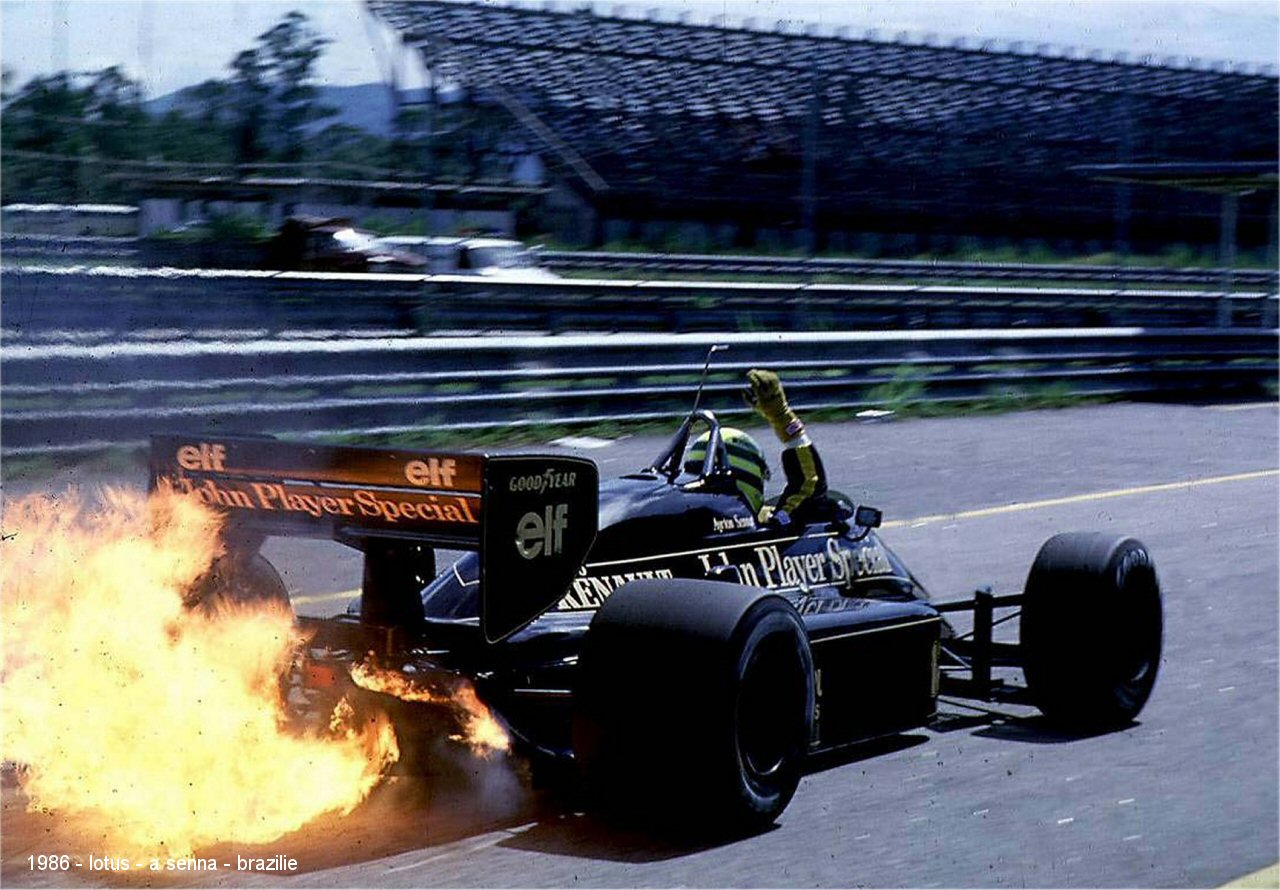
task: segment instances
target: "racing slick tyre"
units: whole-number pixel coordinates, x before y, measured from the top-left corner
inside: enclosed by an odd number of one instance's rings
[[[249,555],[232,551],[214,560],[207,573],[197,583],[188,600],[188,606],[210,617],[215,617],[229,609],[245,606],[267,605],[286,614],[292,619],[294,614],[286,586],[275,567],[259,553]],[[287,716],[292,720],[298,720],[303,712],[298,706],[300,699],[301,677],[292,665],[278,677],[279,694]]]
[[[588,786],[602,805],[618,814],[679,832],[743,834],[773,823],[786,807],[797,787],[811,731],[815,695],[812,658],[804,625],[795,609],[783,598],[754,588],[713,581],[638,580],[615,591],[595,615],[581,652],[574,698],[573,749]]]
[[[211,611],[229,605],[269,604],[280,608],[292,615],[292,606],[285,584],[274,566],[262,554],[255,553],[251,556],[230,553],[215,560],[206,574],[197,585],[191,596],[191,605]]]
[[[1047,718],[1069,729],[1090,731],[1123,725],[1133,720],[1143,708],[1155,683],[1161,655],[1163,622],[1160,587],[1153,562],[1143,544],[1134,539],[1095,533],[1067,533],[1052,537],[1041,547],[1027,579],[1021,617],[1020,645],[1025,677],[1032,699]]]

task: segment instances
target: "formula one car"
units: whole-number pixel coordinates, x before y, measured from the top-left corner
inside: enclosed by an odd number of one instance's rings
[[[1089,731],[1123,726],[1140,713],[1155,683],[1162,645],[1162,606],[1156,571],[1146,547],[1131,538],[1076,533],[1054,536],[1039,550],[1022,593],[937,604],[877,533],[882,514],[833,492],[806,525],[760,525],[734,486],[716,415],[695,408],[656,461],[633,474],[601,484],[593,461],[567,456],[419,452],[289,443],[263,438],[153,437],[151,475],[226,511],[228,555],[218,568],[223,588],[238,597],[287,600],[284,585],[257,549],[272,534],[330,538],[364,551],[363,591],[354,615],[299,620],[312,634],[302,671],[312,689],[353,690],[348,671],[371,656],[385,671],[444,688],[467,679],[535,764],[568,766],[607,802],[721,830],[750,830],[773,822],[790,802],[808,756],[926,724],[935,718],[940,693],[984,701],[1032,703],[1059,726]],[[1018,643],[994,641],[995,612],[1021,609]],[[700,465],[685,462],[697,431],[710,433]],[[468,552],[437,575],[436,548]],[[946,615],[972,611],[972,632],[956,633]],[[414,728],[401,709],[398,730],[412,740]],[[1020,668],[1025,684],[1011,683],[1009,668]]]

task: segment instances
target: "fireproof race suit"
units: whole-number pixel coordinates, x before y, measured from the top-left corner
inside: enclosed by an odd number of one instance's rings
[[[776,374],[768,370],[752,369],[747,374],[750,391],[748,398],[756,409],[769,424],[783,445],[782,464],[786,479],[786,485],[776,504],[762,507],[757,518],[761,522],[785,522],[788,518],[801,521],[819,504],[824,502],[828,489],[825,471],[816,447],[809,437],[803,423],[789,405],[780,380]]]

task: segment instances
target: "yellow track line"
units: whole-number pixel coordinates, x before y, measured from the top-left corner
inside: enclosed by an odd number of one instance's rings
[[[361,594],[359,589],[320,594],[297,596],[291,597],[291,602],[296,605],[301,604],[311,604],[338,601],[338,600],[355,598]]]
[[[1078,495],[985,508],[949,514],[941,514],[902,520],[894,520],[883,524],[884,528],[916,527],[937,522],[986,517],[1033,510],[1048,507],[1081,503],[1156,492],[1187,489],[1209,485],[1276,477],[1280,475],[1280,469],[1242,473],[1177,482],[1156,484]]]
[[[1252,403],[1232,405],[1227,405],[1209,406],[1210,410],[1230,412],[1280,407],[1280,403],[1274,402],[1262,402],[1258,403]]]
[[[1222,886],[1226,888],[1250,888],[1250,890],[1261,890],[1261,888],[1275,888],[1280,887],[1280,863],[1254,873],[1237,879]]]
[[[1155,492],[1186,489],[1208,485],[1280,477],[1280,469],[1249,472],[1177,482],[1165,483],[1006,505],[947,514],[940,514],[908,519],[885,522],[883,528],[912,528],[943,521],[952,521],[1028,511],[1047,507],[1066,505]],[[292,597],[293,604],[314,604],[353,598],[360,595],[359,589],[338,592]]]

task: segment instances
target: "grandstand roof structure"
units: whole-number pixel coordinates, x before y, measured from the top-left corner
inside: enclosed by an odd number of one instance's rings
[[[980,233],[1009,227],[1052,235],[1121,225],[1169,227],[1189,213],[1212,224],[1217,209],[1196,196],[1097,181],[1070,168],[1089,164],[1277,162],[1278,79],[1272,67],[1107,56],[1041,47],[911,43],[792,28],[780,30],[595,14],[589,7],[570,10],[426,0],[367,0],[369,9],[416,49],[439,82],[457,83],[478,98],[504,105],[526,124],[546,156],[598,206],[660,216],[671,213],[756,219],[762,224],[865,225],[887,231],[926,228]]]

